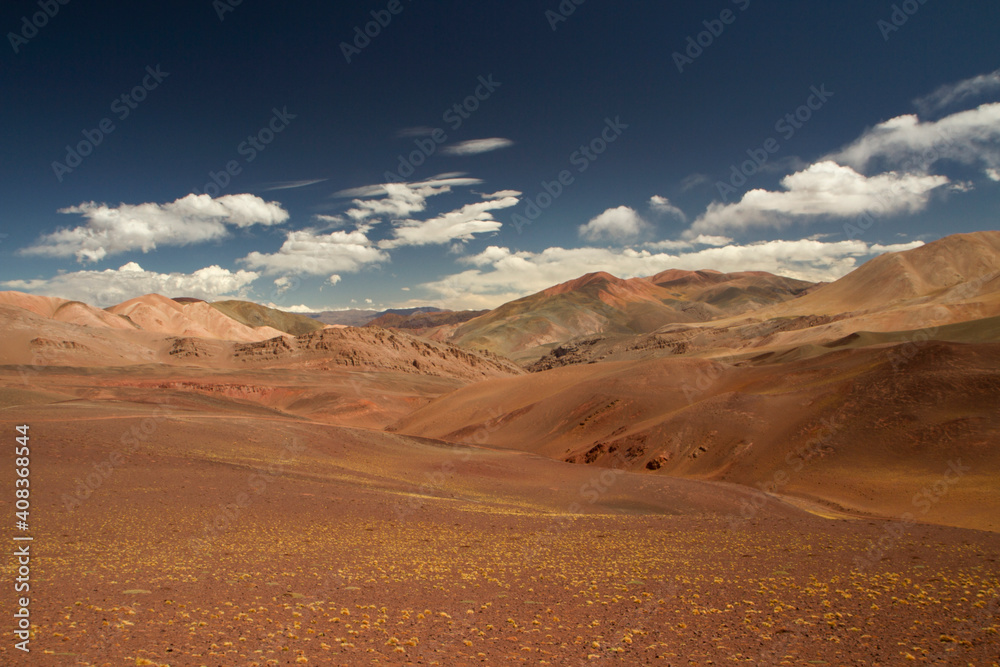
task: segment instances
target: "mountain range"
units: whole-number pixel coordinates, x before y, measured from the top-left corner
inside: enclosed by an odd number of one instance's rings
[[[971,469],[946,512],[930,507],[926,520],[999,531],[1000,502],[991,490],[1000,484],[1000,231],[950,236],[909,251],[880,256],[833,283],[815,284],[759,272],[666,271],[651,277],[623,279],[598,271],[484,312],[417,311],[352,314],[362,326],[344,326],[236,300],[213,303],[150,294],[104,309],[77,302],[13,292],[0,292],[1,363],[14,368],[117,369],[102,384],[102,392],[158,386],[346,426],[373,428],[443,442],[517,450],[567,463],[624,468],[644,473],[749,486],[780,478],[770,491],[840,512],[886,516],[906,512],[913,494],[954,460]]]

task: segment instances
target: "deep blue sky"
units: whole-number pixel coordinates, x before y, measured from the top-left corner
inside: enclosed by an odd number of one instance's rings
[[[15,51],[9,34],[0,47],[0,202],[0,280],[9,288],[110,302],[161,286],[206,297],[232,293],[285,306],[344,307],[359,304],[437,303],[457,307],[491,304],[594,269],[635,276],[665,268],[765,269],[812,278],[833,279],[886,246],[934,239],[951,233],[996,228],[1000,194],[994,114],[970,119],[962,134],[924,164],[906,163],[905,145],[858,163],[837,152],[881,122],[910,113],[929,124],[1000,100],[1000,89],[989,79],[921,109],[913,102],[939,89],[997,71],[1000,4],[984,0],[957,3],[929,0],[885,39],[878,21],[892,21],[892,2],[787,3],[760,0],[627,3],[587,0],[553,30],[546,10],[558,11],[560,2],[400,2],[401,12],[348,64],[341,49],[388,1],[271,3],[246,0],[219,19],[218,2],[120,3],[72,0]],[[124,243],[96,261],[79,261],[66,242],[55,249],[51,232],[88,225],[85,215],[57,211],[85,204],[165,205],[198,191],[232,159],[243,169],[220,195],[252,194],[288,212],[281,224],[225,224],[226,233],[196,244],[162,229],[154,250]],[[846,247],[844,225],[859,218],[856,210],[816,211],[792,201],[783,212],[734,210],[729,222],[696,222],[720,196],[716,184],[771,137],[779,144],[765,171],[750,177],[728,201],[737,202],[751,187],[782,193],[781,179],[829,157],[867,180],[891,172],[923,184]],[[380,184],[417,139],[401,130],[442,127],[448,138],[409,181],[456,173],[478,181],[426,199],[426,208],[404,215],[422,239],[419,223],[483,200],[481,194],[517,190],[517,205],[492,208],[479,232],[432,237],[425,246],[393,239],[399,216],[329,221],[353,206],[342,190]],[[59,181],[52,166],[107,117],[116,126],[81,164]],[[629,126],[582,174],[570,160],[575,150],[599,136],[609,117]],[[273,109],[285,109],[296,117],[250,164],[237,147],[271,121]],[[571,170],[574,182],[529,226],[511,224],[562,170]],[[814,85],[834,93],[789,140],[776,130],[775,122],[807,101]],[[680,73],[673,56],[726,9],[733,21]],[[490,76],[501,85],[453,132],[442,115]],[[156,67],[170,74],[122,121],[112,102],[140,83]],[[0,12],[3,33],[22,33],[22,18],[41,12],[37,1],[7,1]],[[474,155],[444,155],[444,147],[479,139],[508,139],[510,146]],[[310,240],[277,261],[243,262],[253,252],[273,257],[291,231],[313,230]],[[653,196],[667,199],[680,213],[648,205]],[[131,262],[139,263],[147,273],[111,271]],[[333,255],[342,251],[367,259],[346,264]],[[315,180],[311,186],[274,190],[275,185]],[[813,246],[764,244],[813,238]],[[316,239],[337,231],[336,243],[315,245]],[[699,232],[730,239],[695,242]],[[221,272],[189,275],[215,264]]]

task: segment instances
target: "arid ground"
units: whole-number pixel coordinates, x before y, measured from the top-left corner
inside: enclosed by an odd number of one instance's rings
[[[768,495],[763,503],[747,487],[568,464],[516,451],[452,445],[372,430],[331,425],[239,402],[176,391],[129,390],[112,397],[68,398],[57,391],[96,377],[41,371],[33,389],[5,389],[4,432],[12,434],[15,422],[30,423],[33,447],[34,643],[33,665],[469,664],[741,664],[995,664],[999,643],[1000,534],[845,515]]]
[[[436,665],[509,664],[1000,665],[1000,338],[998,334],[1000,233],[955,238],[873,261],[834,284],[814,286],[760,274],[673,272],[628,282],[597,273],[485,314],[420,316],[412,328],[323,327],[249,304],[218,306],[152,295],[103,310],[76,302],[0,292],[0,432],[13,450],[20,425],[30,426],[30,529],[14,530],[14,493],[2,495],[14,535],[31,535],[31,656],[0,643],[0,664],[56,665]],[[4,561],[6,581],[14,582],[20,564],[13,554]],[[15,465],[0,471],[4,489],[15,489]],[[11,587],[4,599],[10,611],[18,601]]]

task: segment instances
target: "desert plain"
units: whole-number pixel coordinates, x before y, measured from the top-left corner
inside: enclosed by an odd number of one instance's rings
[[[1000,641],[1000,232],[956,236],[873,260],[835,283],[815,285],[760,273],[674,272],[628,281],[598,272],[488,312],[393,319],[370,327],[327,325],[257,307],[151,295],[109,308],[12,292],[0,293],[0,432],[13,450],[20,425],[30,435],[31,658],[0,644],[2,664],[101,665],[569,665],[998,665]],[[3,489],[15,489],[14,465],[2,468]],[[14,581],[19,566],[12,555],[5,560],[5,579]],[[13,517],[13,494],[1,498]]]

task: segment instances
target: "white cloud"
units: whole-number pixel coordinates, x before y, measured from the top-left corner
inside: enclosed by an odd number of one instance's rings
[[[590,247],[568,249],[553,247],[539,253],[515,252],[503,247],[491,246],[479,254],[460,260],[474,268],[420,286],[436,294],[444,305],[451,308],[490,308],[600,269],[622,278],[650,276],[670,268],[693,270],[713,269],[725,272],[756,270],[812,281],[830,281],[841,277],[857,267],[858,260],[878,253],[913,248],[921,243],[892,246],[870,246],[859,240],[832,242],[804,239],[792,241],[772,241],[743,245],[704,248],[689,252],[651,252],[647,250],[594,248]]]
[[[383,248],[392,248],[406,246],[418,246],[436,244],[446,244],[454,240],[471,240],[475,234],[496,232],[501,229],[502,223],[494,219],[492,211],[514,207],[519,203],[518,191],[502,191],[485,196],[485,201],[468,204],[458,209],[424,221],[412,220],[404,220],[397,222],[393,229],[394,237],[380,242],[379,246]]]
[[[907,171],[925,171],[938,161],[946,159],[969,165],[984,164],[989,167],[1000,167],[1000,103],[982,105],[974,109],[959,112],[931,122],[920,121],[915,115],[904,115],[886,121],[869,130],[848,146],[826,158],[864,171],[873,163],[885,164],[887,168],[901,168]]]
[[[352,203],[353,207],[346,212],[347,216],[356,221],[362,221],[372,218],[383,218],[396,219],[407,218],[426,209],[427,198],[451,192],[452,188],[482,184],[482,180],[471,178],[446,178],[414,183],[395,183],[366,186],[340,192],[338,196],[351,196],[346,193],[358,193]]]
[[[681,190],[685,192],[693,189],[699,186],[707,184],[712,182],[712,179],[707,175],[698,173],[694,173],[684,178],[681,182]]]
[[[996,182],[1000,182],[1000,169],[988,168],[985,173],[989,179]]]
[[[684,235],[688,237],[759,228],[774,228],[786,226],[797,220],[853,217],[868,212],[889,215],[920,211],[927,205],[932,191],[950,182],[945,176],[889,172],[870,177],[863,176],[851,168],[825,160],[804,170],[787,176],[780,182],[785,191],[775,192],[757,189],[747,192],[740,201],[732,204],[712,203]]]
[[[336,285],[340,283],[343,278],[337,274],[333,274],[327,279],[327,283],[331,285]]]
[[[279,295],[283,294],[298,285],[298,281],[289,276],[282,276],[274,280],[275,289],[275,293]]]
[[[956,83],[942,86],[930,95],[917,99],[913,102],[921,112],[927,114],[964,102],[972,98],[976,98],[1000,90],[1000,69],[988,74],[976,76]]]
[[[265,191],[271,191],[301,188],[324,182],[328,179],[312,179],[310,180],[301,180],[276,183],[266,188]]]
[[[644,244],[647,249],[670,250],[685,249],[689,249],[699,245],[706,246],[724,246],[732,243],[733,239],[723,236],[698,235],[688,240],[666,240]]]
[[[514,144],[513,140],[502,138],[490,138],[486,139],[469,140],[442,148],[442,154],[453,156],[463,156],[476,155],[506,148]]]
[[[510,197],[520,197],[523,193],[517,190],[507,189],[508,190],[503,190],[492,193],[482,195],[483,199],[500,199]]]
[[[289,306],[279,305],[272,302],[263,305],[267,307],[286,312],[300,314],[309,314],[322,312],[327,309],[322,308],[318,309],[302,304]]]
[[[578,232],[581,237],[593,241],[604,240],[617,241],[627,241],[632,240],[649,231],[650,227],[634,209],[626,206],[622,206],[615,208],[609,209],[579,227]]]
[[[249,271],[232,272],[215,265],[198,270],[190,274],[177,273],[163,274],[144,270],[136,262],[130,262],[118,268],[99,271],[82,271],[59,274],[50,279],[24,281],[18,280],[1,283],[6,288],[80,301],[104,307],[150,293],[156,293],[171,297],[192,297],[211,301],[226,297],[245,296],[248,286],[261,276],[257,273]]]
[[[192,194],[167,204],[146,203],[137,205],[121,204],[116,207],[90,202],[58,210],[65,214],[80,214],[87,219],[87,224],[73,228],[63,228],[41,237],[34,245],[22,250],[22,254],[53,257],[75,257],[80,262],[95,262],[107,256],[137,250],[148,252],[160,246],[182,246],[225,238],[230,233],[227,225],[243,228],[259,225],[269,226],[284,223],[290,216],[277,202],[269,202],[250,194],[227,195],[213,199],[209,196]]]
[[[266,274],[271,275],[281,273],[287,274],[330,275],[339,272],[357,272],[367,265],[389,261],[388,255],[374,246],[363,231],[334,231],[328,234],[322,234],[312,229],[288,232],[284,243],[276,253],[270,254],[252,252],[239,261]]]
[[[685,213],[668,199],[658,195],[654,195],[650,200],[649,204],[651,209],[658,214],[673,217],[685,222],[687,221],[687,217]]]

